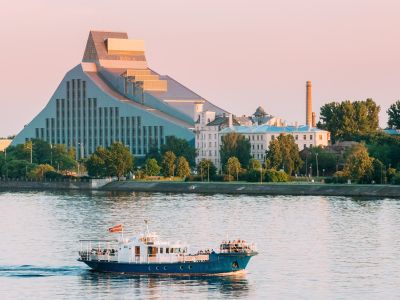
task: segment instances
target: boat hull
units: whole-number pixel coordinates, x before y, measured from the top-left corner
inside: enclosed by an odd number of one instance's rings
[[[130,263],[106,261],[86,260],[78,260],[88,265],[92,269],[101,272],[131,273],[134,274],[167,274],[200,275],[221,274],[241,271],[245,269],[252,255],[246,254],[217,254],[213,255],[210,255],[210,260],[206,261],[192,262],[161,263]]]

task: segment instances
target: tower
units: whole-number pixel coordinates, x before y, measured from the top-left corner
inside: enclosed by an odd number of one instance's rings
[[[306,84],[306,125],[311,127],[312,125],[312,85],[311,81],[307,81]]]

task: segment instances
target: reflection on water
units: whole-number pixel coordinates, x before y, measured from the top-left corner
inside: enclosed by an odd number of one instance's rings
[[[400,293],[400,236],[400,201],[395,199],[374,199],[339,197],[323,197],[203,195],[89,192],[18,192],[0,191],[0,298],[10,299],[19,298],[69,298],[73,299],[112,298],[197,298],[228,299],[236,297],[260,299],[267,298],[332,298],[396,298]],[[77,261],[78,240],[88,238],[108,238],[107,228],[120,222],[134,232],[143,231],[145,218],[150,221],[150,229],[159,233],[162,239],[188,241],[193,252],[203,248],[217,248],[221,240],[238,238],[257,242],[259,254],[250,261],[246,273],[239,276],[189,277],[119,275],[92,272],[84,265]]]
[[[238,275],[216,276],[167,276],[145,275],[111,274],[88,271],[80,274],[81,283],[90,291],[96,291],[100,289],[107,290],[123,286],[123,290],[127,290],[135,291],[136,294],[159,295],[161,291],[170,289],[185,292],[193,293],[196,289],[199,294],[208,291],[212,293],[217,292],[228,297],[246,297],[249,287],[245,272]]]

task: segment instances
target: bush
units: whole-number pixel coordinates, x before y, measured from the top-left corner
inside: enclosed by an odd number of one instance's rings
[[[216,174],[218,175],[214,175],[212,178],[213,181],[216,181],[220,182],[224,181],[224,175]]]
[[[255,169],[251,169],[253,170],[248,171],[246,175],[246,180],[249,182],[260,182],[260,170]],[[264,178],[265,174],[264,169],[262,172],[262,175]]]
[[[399,185],[400,185],[400,173],[396,173],[393,177],[392,180],[392,184]]]
[[[234,176],[225,174],[224,176],[223,174],[223,181],[234,181],[235,180]]]
[[[186,182],[195,181],[202,181],[202,180],[201,176],[197,175],[190,175],[186,177],[185,180]]]
[[[50,179],[60,179],[64,177],[63,175],[55,171],[49,171],[45,173],[45,178]]]
[[[289,179],[289,175],[283,171],[278,171],[274,169],[270,169],[265,171],[265,177],[264,181],[267,182],[287,182]]]
[[[341,171],[338,171],[334,173],[333,177],[333,181],[334,183],[338,183],[342,184],[343,183],[347,183],[347,182],[349,178],[345,172]]]
[[[141,170],[137,170],[134,174],[135,174],[135,179],[144,179],[145,177],[145,172]]]

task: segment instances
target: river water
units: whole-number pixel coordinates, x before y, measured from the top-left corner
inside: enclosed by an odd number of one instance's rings
[[[255,299],[400,299],[400,199],[358,199],[343,197],[241,196],[218,195],[117,193],[99,192],[86,193],[72,192],[18,192],[0,191],[0,299],[127,299],[164,299],[169,298],[202,299],[248,298]],[[259,255],[251,259],[245,274],[219,277],[161,277],[106,274],[92,272],[84,265],[76,261],[79,248],[77,240],[87,238],[108,238],[107,228],[120,222],[134,231],[143,231],[145,219],[149,220],[150,228],[166,239],[187,241],[193,251],[203,248],[217,248],[222,239],[242,239],[257,242]]]

